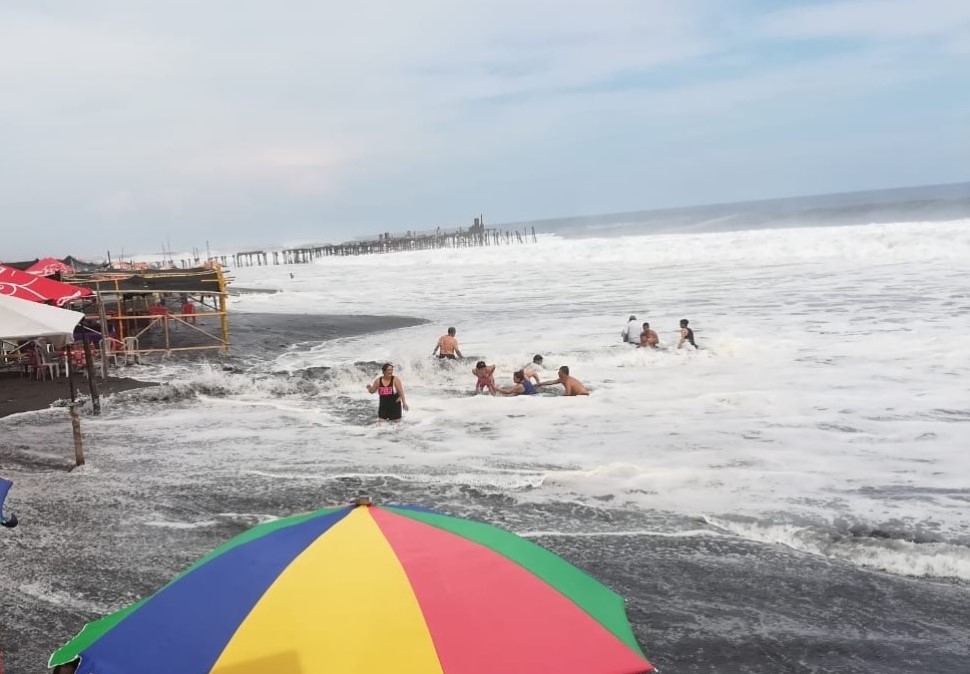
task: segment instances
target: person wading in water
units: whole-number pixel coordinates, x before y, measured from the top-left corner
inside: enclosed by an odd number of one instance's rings
[[[409,409],[405,395],[403,383],[400,378],[396,377],[393,372],[393,365],[386,363],[381,367],[382,375],[376,378],[374,382],[366,387],[369,393],[379,393],[378,419],[382,420],[399,421],[402,417],[402,409],[407,412]]]
[[[454,359],[463,357],[458,345],[456,337],[456,327],[448,327],[447,334],[440,337],[432,353],[441,359]]]
[[[677,348],[679,349],[683,347],[685,343],[688,343],[694,347],[698,348],[694,340],[694,334],[692,329],[688,327],[689,323],[688,319],[680,319],[680,339]]]

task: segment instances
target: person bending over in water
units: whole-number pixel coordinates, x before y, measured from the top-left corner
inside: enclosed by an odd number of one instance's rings
[[[463,357],[461,352],[458,347],[458,343],[456,337],[456,327],[448,327],[447,334],[440,337],[433,351],[433,355],[437,354],[438,358],[454,359]]]
[[[639,334],[635,315],[630,315],[627,323],[621,332],[621,338],[623,342],[633,344],[638,344],[638,340],[637,335]]]
[[[485,361],[478,361],[472,372],[477,378],[475,393],[479,394],[486,388],[494,395],[497,389],[494,380],[495,365],[486,365]]]
[[[680,339],[677,347],[678,349],[682,348],[685,343],[689,343],[696,348],[698,348],[694,340],[694,335],[692,329],[688,327],[689,323],[688,319],[680,319]]]
[[[655,331],[651,329],[648,322],[644,322],[642,325],[642,330],[640,334],[640,340],[639,347],[648,347],[657,348],[659,343],[659,337]]]
[[[400,378],[396,377],[393,372],[393,365],[386,363],[382,366],[382,375],[375,379],[373,384],[365,386],[370,394],[377,392],[379,397],[378,419],[383,420],[399,421],[402,417],[402,409],[408,412],[409,408],[406,401],[403,383]]]
[[[526,379],[532,379],[538,385],[540,381],[540,374],[543,369],[543,356],[536,354],[533,358],[531,362],[524,366],[522,369]]]
[[[589,395],[589,391],[579,380],[574,377],[570,376],[568,366],[561,366],[558,371],[558,379],[540,383],[538,386],[545,386],[561,384],[564,386],[564,395],[569,396]]]
[[[523,370],[518,370],[512,374],[514,383],[511,387],[501,387],[497,389],[498,392],[508,396],[525,395],[532,395],[537,393],[535,385],[525,377]]]

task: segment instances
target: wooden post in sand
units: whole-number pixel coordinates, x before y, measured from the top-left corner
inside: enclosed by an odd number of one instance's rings
[[[102,379],[107,379],[108,375],[108,371],[106,345],[110,343],[110,336],[108,330],[107,319],[103,301],[103,297],[100,292],[100,284],[96,282],[96,292],[98,304],[102,338],[101,339],[101,373]]]
[[[71,421],[75,450],[76,467],[85,464],[82,442],[80,424],[78,413],[76,408],[78,404],[71,402],[68,407]]]
[[[85,357],[85,366],[87,374],[90,392],[92,400],[93,414],[100,415],[101,411],[101,403],[94,373],[94,362],[91,343],[84,339],[83,346]]]
[[[74,368],[72,367],[73,361],[73,349],[72,344],[67,344],[66,349],[66,367],[69,386],[70,399],[72,403],[76,401],[77,397],[77,388],[74,379]]]

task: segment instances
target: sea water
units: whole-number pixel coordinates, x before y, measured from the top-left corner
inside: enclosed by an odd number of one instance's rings
[[[409,314],[430,318],[430,325],[294,348],[271,365],[293,372],[326,365],[334,375],[312,399],[293,403],[338,434],[327,439],[376,471],[386,470],[411,480],[467,482],[509,492],[518,499],[568,501],[677,513],[743,537],[795,548],[898,574],[970,580],[970,287],[970,221],[566,240],[543,236],[534,244],[333,258],[300,267],[254,267],[235,270],[238,285],[278,289],[278,294],[242,296],[232,311]],[[472,359],[495,364],[498,385],[511,385],[511,372],[543,354],[549,380],[562,363],[592,390],[588,399],[546,395],[532,398],[473,397]],[[390,361],[404,383],[411,408],[398,432],[371,426],[377,403],[363,388]],[[645,350],[621,343],[619,333],[631,313],[659,332],[662,350]],[[436,338],[455,325],[466,362],[444,364],[430,357]],[[677,348],[679,319],[688,317],[700,349]],[[325,460],[319,474],[334,470]]]

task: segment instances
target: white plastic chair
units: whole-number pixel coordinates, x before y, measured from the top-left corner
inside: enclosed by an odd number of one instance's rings
[[[125,337],[123,341],[124,358],[125,364],[133,363],[140,364],[139,346],[138,337]]]
[[[36,378],[42,381],[46,380],[48,374],[52,380],[57,378],[60,367],[59,363],[50,359],[49,355],[45,348],[38,346],[34,351],[32,357],[32,367]]]

